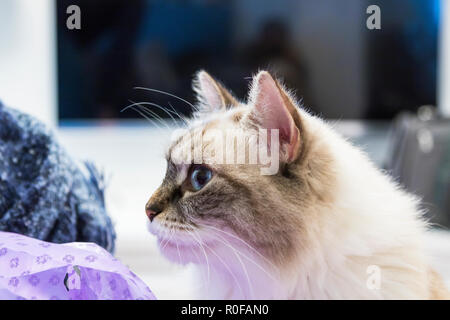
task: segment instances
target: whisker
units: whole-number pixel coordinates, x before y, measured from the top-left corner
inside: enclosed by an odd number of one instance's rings
[[[161,129],[159,125],[154,121],[150,118],[144,113],[139,109],[133,106],[131,108],[138,113],[144,118],[148,121],[153,125],[160,129]]]
[[[215,239],[218,240],[225,245],[230,248],[238,260],[242,268],[247,280],[250,292],[250,297],[254,297],[253,291],[253,287],[250,280],[247,269],[242,261],[242,260],[239,254],[240,254],[245,257],[250,261],[259,266],[258,264],[247,257],[240,251],[232,246],[227,240],[222,237],[223,241],[217,238]]]
[[[201,275],[203,279],[199,284],[193,287],[193,290],[196,291],[200,290],[204,290],[207,285],[208,287],[209,283],[207,281],[206,276],[202,272]],[[199,263],[202,261],[196,252],[195,248],[190,247],[191,253],[192,251],[196,258]]]
[[[175,238],[175,242],[177,249],[179,260],[179,264],[182,265],[182,261],[180,252],[178,242]]]
[[[224,244],[228,246],[232,251],[235,255],[243,269],[249,287],[250,293],[250,298],[254,297],[253,288],[252,284],[249,277],[247,269],[245,265],[240,257],[239,253],[241,254],[243,253],[236,249],[230,244],[224,243],[227,242],[224,238],[224,241],[226,242],[221,242]]]
[[[188,125],[188,119],[187,121],[186,117],[180,115],[180,113],[172,106],[170,102],[168,102],[168,104],[176,115],[177,115],[179,119],[183,121],[186,126]]]
[[[157,120],[158,122],[159,123],[169,130],[170,130],[170,128],[164,120],[164,119],[157,114],[153,111],[146,107],[145,106],[137,105],[140,109],[141,111],[146,113],[147,115],[151,116]]]
[[[138,104],[133,104],[131,105],[130,105],[121,110],[121,113],[129,108],[130,108],[138,113],[144,118],[149,121],[153,126],[154,124],[157,128],[161,129],[154,120],[154,119],[148,117],[144,111],[135,107]]]
[[[194,240],[203,251],[205,257],[205,261],[207,265],[207,275],[206,280],[205,282],[207,287],[209,288],[210,282],[210,268],[209,261],[207,257],[206,253],[203,247],[202,248],[202,243],[198,240],[196,238],[189,230],[186,230],[188,233]],[[199,262],[201,261],[196,253],[196,257],[197,257]],[[195,250],[191,249],[195,254]]]
[[[162,125],[164,125],[169,131],[170,129],[170,128],[164,120],[157,114],[151,110],[143,107],[140,103],[137,103],[131,100],[128,100],[133,103],[121,110],[124,111],[128,108],[132,108],[137,111],[138,110],[133,107],[139,107],[139,110],[146,114],[147,115],[151,116],[156,120]],[[143,114],[141,113],[140,113],[141,115]]]
[[[229,247],[233,250],[233,249],[238,251],[243,257],[254,264],[268,276],[272,279],[272,280],[277,281],[274,276],[269,273],[265,268],[255,261],[249,257],[241,251],[232,246],[225,238],[216,233],[215,235],[219,237],[223,240],[221,242]],[[219,240],[217,237],[216,240]]]
[[[210,282],[210,267],[208,258],[205,250],[201,242],[197,241],[200,246],[200,247],[202,250],[205,257],[205,258],[207,265],[207,273],[208,285]],[[194,238],[195,240],[195,237]]]
[[[219,262],[221,262],[225,267],[232,277],[236,283],[243,297],[244,296],[245,296],[244,292],[237,278],[230,268],[216,252],[204,242],[202,242],[205,246],[207,248],[218,258]],[[195,229],[193,230],[197,235],[200,240],[201,238],[197,231]]]
[[[171,227],[165,232],[171,236],[167,238],[166,237],[166,241],[164,245],[161,249],[162,252],[166,246],[170,241],[172,239],[175,232],[174,233],[174,229],[175,228]]]
[[[260,257],[267,263],[276,270],[278,269],[271,261],[264,256],[257,250],[247,242],[243,240],[243,239],[236,235],[225,231],[221,229],[208,225],[204,224],[200,225],[200,226],[212,229],[223,233],[241,242],[254,252]]]
[[[140,90],[144,90],[148,91],[155,92],[167,95],[175,98],[179,100],[184,102],[190,106],[196,111],[198,111],[197,106],[196,108],[193,104],[186,100],[180,97],[170,93],[160,90],[150,88],[140,87],[134,87],[134,89]]]
[[[165,108],[155,103],[149,102],[137,102],[136,104],[143,106],[147,106],[147,105],[156,107],[161,110],[165,112],[173,121],[175,123],[176,123],[176,119],[171,115],[173,114],[178,115],[172,111]]]

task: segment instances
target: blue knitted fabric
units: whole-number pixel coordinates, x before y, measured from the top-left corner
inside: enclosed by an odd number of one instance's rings
[[[61,243],[77,241],[84,242],[94,242],[111,252],[114,250],[115,233],[110,219],[105,210],[103,192],[103,178],[91,163],[78,164],[72,160],[58,143],[48,128],[34,118],[11,108],[5,107],[0,101],[0,231],[7,231],[14,232],[50,242]]]

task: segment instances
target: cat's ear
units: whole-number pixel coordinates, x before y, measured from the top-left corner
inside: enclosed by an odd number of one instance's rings
[[[197,94],[197,97],[200,103],[201,110],[200,111],[205,113],[220,110],[224,110],[228,107],[233,107],[238,105],[238,102],[228,90],[224,87],[210,75],[206,71],[202,70],[197,73],[195,78],[193,82],[193,87]]]
[[[289,96],[280,83],[273,78],[267,71],[260,71],[253,79],[249,100],[252,107],[253,108],[251,114],[254,120],[256,120],[260,127],[267,129],[279,129],[279,134],[280,150],[283,154],[283,158],[288,162],[292,162],[297,159],[300,152],[300,141],[301,121],[299,112]]]

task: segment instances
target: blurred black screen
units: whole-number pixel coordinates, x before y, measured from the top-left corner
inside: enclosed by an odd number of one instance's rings
[[[437,37],[439,22],[439,0],[381,0],[376,3],[381,9],[381,30],[367,30],[366,25],[366,9],[372,2],[363,0],[333,1],[286,0],[274,1],[248,0],[223,1],[203,0],[57,0],[58,86],[60,119],[142,117],[132,110],[120,112],[130,101],[155,103],[165,107],[172,106],[182,113],[190,114],[190,105],[164,95],[132,88],[144,87],[167,91],[194,103],[195,98],[191,89],[192,77],[197,70],[205,69],[222,82],[240,99],[246,98],[250,77],[260,69],[268,68],[284,79],[287,86],[293,88],[306,107],[313,112],[332,118],[387,119],[402,110],[414,110],[422,104],[436,104]],[[81,8],[81,30],[70,30],[66,27],[67,7],[75,4]],[[163,117],[168,115],[155,108],[154,112]]]

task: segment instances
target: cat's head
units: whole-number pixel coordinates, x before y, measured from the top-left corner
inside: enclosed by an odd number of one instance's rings
[[[158,237],[158,242],[163,253],[173,261],[185,263],[191,261],[196,261],[202,250],[231,246],[241,248],[250,254],[260,256],[274,264],[283,263],[295,256],[302,245],[302,236],[312,224],[311,207],[326,201],[330,195],[327,186],[334,178],[328,167],[331,160],[330,156],[316,143],[312,117],[298,108],[291,94],[267,72],[261,71],[253,79],[247,103],[240,102],[218,82],[202,70],[197,75],[193,85],[199,99],[198,110],[188,130],[181,131],[168,149],[166,177],[145,206],[150,220],[150,231]]]

